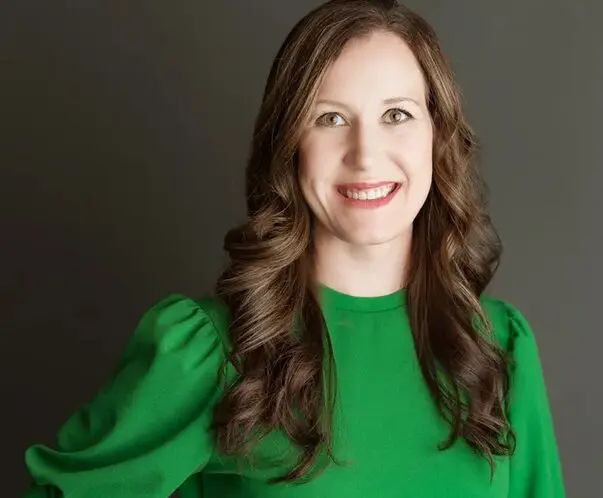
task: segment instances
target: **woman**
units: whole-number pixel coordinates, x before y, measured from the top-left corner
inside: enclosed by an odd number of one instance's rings
[[[218,282],[216,297],[195,301],[179,294],[167,297],[144,314],[112,379],[90,404],[82,408],[61,428],[56,447],[32,446],[25,455],[33,481],[28,497],[110,498],[167,497],[177,490],[182,497],[282,498],[339,497],[555,498],[565,496],[553,427],[535,339],[526,320],[512,305],[483,295],[501,256],[500,243],[487,215],[483,188],[474,162],[475,140],[461,110],[459,93],[432,29],[421,17],[393,3],[362,0],[332,0],[309,13],[290,33],[273,64],[258,117],[246,176],[248,215],[247,223],[227,233],[225,245],[231,260]]]

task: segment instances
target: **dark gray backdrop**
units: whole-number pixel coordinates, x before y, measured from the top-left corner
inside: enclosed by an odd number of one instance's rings
[[[15,1],[0,6],[0,238],[0,304],[2,413],[3,496],[17,496],[24,488],[23,450],[33,442],[51,442],[58,426],[102,385],[142,311],[169,290],[199,296],[210,288],[223,260],[221,248],[223,232],[244,215],[242,175],[254,118],[272,57],[289,29],[316,1],[236,0],[221,2]],[[517,304],[532,323],[539,341],[558,435],[569,497],[603,497],[600,358],[603,345],[600,322],[602,262],[600,186],[603,182],[601,134],[603,103],[601,4],[590,0],[508,0],[504,2],[413,0],[406,3],[426,16],[438,31],[465,91],[470,119],[483,144],[483,166],[491,186],[493,215],[506,246],[503,264],[489,292]]]

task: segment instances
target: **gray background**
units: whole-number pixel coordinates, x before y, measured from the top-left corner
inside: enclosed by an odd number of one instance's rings
[[[1,226],[0,299],[3,496],[15,496],[25,488],[23,450],[34,442],[51,442],[58,426],[102,385],[142,311],[163,294],[173,290],[197,296],[209,290],[223,260],[221,247],[224,231],[244,215],[242,175],[254,118],[272,57],[289,29],[317,1],[247,0],[213,2],[17,1],[0,7],[0,220]],[[483,164],[492,192],[492,214],[506,246],[503,264],[489,292],[516,304],[530,320],[539,340],[561,452],[569,497],[603,497],[600,357],[601,353],[600,284],[602,280],[601,199],[597,195],[603,182],[601,126],[603,103],[601,4],[590,0],[517,0],[501,2],[415,0],[407,2],[435,25],[464,90],[470,119],[483,145]]]

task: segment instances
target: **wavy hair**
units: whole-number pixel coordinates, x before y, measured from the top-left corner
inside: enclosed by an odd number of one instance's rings
[[[422,374],[440,413],[450,424],[450,435],[438,445],[443,451],[461,437],[494,468],[494,455],[511,455],[515,439],[505,412],[509,382],[505,352],[495,344],[480,298],[499,264],[502,248],[487,212],[486,189],[476,166],[477,142],[462,110],[460,91],[432,27],[420,16],[393,1],[331,0],[310,12],[294,26],[278,52],[270,71],[256,122],[246,174],[247,221],[226,233],[224,247],[230,258],[216,285],[216,294],[226,302],[231,314],[230,337],[232,348],[228,359],[237,370],[237,380],[227,389],[213,416],[218,448],[227,455],[246,455],[262,437],[279,428],[301,452],[292,468],[272,482],[294,481],[310,474],[323,451],[335,462],[332,447],[332,425],[337,381],[331,345],[312,278],[312,217],[297,181],[297,150],[303,126],[308,117],[324,74],[350,40],[381,30],[399,35],[412,50],[424,74],[428,90],[428,107],[434,124],[433,183],[425,203],[414,221],[409,278],[406,284],[409,318]]]

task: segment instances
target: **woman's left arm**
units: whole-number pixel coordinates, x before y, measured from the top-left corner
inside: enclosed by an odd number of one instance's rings
[[[511,457],[510,478],[510,498],[566,498],[561,465],[549,401],[537,343],[530,325],[523,315],[513,306],[506,304],[509,336],[507,345],[513,361],[510,370],[509,416],[511,425],[516,435],[516,443],[515,454]]]

